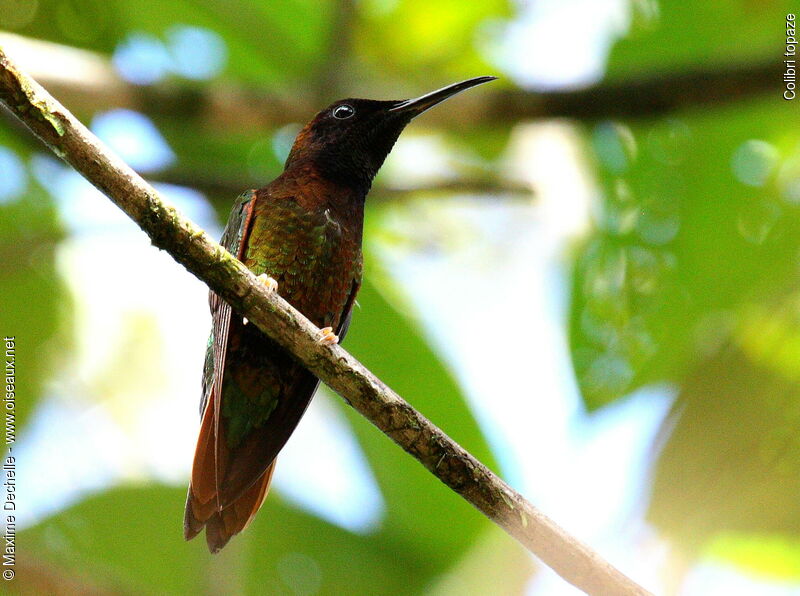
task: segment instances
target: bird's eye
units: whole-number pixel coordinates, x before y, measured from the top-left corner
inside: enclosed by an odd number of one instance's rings
[[[332,110],[332,115],[337,119],[347,119],[351,117],[355,114],[355,110],[351,105],[343,104],[336,107]]]

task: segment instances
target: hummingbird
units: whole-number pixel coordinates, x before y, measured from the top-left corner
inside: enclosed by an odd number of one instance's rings
[[[362,276],[362,234],[365,200],[375,176],[400,135],[412,119],[459,92],[496,79],[487,75],[456,83],[414,99],[396,100],[343,99],[322,110],[298,133],[281,174],[267,186],[243,193],[235,202],[220,243],[248,267],[265,283],[320,328],[320,343],[331,344],[342,340],[347,332]],[[267,496],[278,454],[296,428],[320,381],[280,346],[230,307],[213,290],[209,295],[212,324],[204,364],[200,410],[201,421],[184,515],[184,537],[189,541],[205,528],[208,549],[215,554],[251,522]]]

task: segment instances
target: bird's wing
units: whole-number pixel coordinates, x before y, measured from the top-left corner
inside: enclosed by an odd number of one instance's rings
[[[209,340],[204,368],[202,396],[200,406],[200,415],[202,416],[212,389],[219,393],[221,381],[221,375],[215,375],[214,370],[222,371],[225,359],[232,310],[229,304],[213,291],[209,290],[209,304],[212,316],[212,330]],[[220,244],[229,252],[241,260],[252,223],[255,194],[252,190],[240,195],[235,202],[221,239]]]
[[[219,434],[228,437],[229,455],[220,489],[219,499],[223,507],[234,501],[256,481],[281,450],[301,419],[319,383],[318,379],[275,342],[250,325],[242,327],[235,319],[231,324],[231,349],[236,357],[231,356],[226,366],[222,403],[222,422],[225,427]],[[319,326],[332,325],[342,337],[346,333],[361,274],[360,246],[340,245],[341,227],[324,212],[312,213],[293,198],[271,195],[269,215],[260,212],[249,242],[258,246],[257,257],[249,251],[245,262],[251,269],[268,271],[276,277],[280,294]],[[292,229],[290,248],[281,245],[279,230]],[[321,261],[331,266],[313,266]],[[320,241],[320,234],[329,236]],[[266,203],[257,209],[267,209]]]
[[[210,336],[204,365],[203,386],[200,409],[202,419],[192,472],[190,491],[199,502],[210,506],[217,496],[217,478],[220,466],[217,447],[219,432],[218,426],[222,377],[226,357],[231,321],[231,307],[214,292],[209,291],[209,302],[212,315],[212,331]],[[233,207],[221,240],[222,246],[241,260],[252,220],[255,193],[251,191],[239,196]]]
[[[212,293],[213,330],[206,362],[203,417],[195,458],[185,521],[185,534],[189,539],[207,527],[206,537],[213,552],[221,548],[231,536],[242,530],[259,508],[268,488],[276,457],[294,430],[311,400],[319,381],[275,342],[237,316],[224,301]],[[316,237],[303,240],[302,233],[318,234],[328,218],[307,213],[289,197],[270,196],[270,209],[299,209],[300,217],[313,218],[299,225],[288,215],[273,211],[267,216],[254,216],[254,201],[247,195],[237,203],[223,237],[223,244],[257,273],[265,271],[275,275],[290,302],[302,305],[304,299],[318,300],[321,287],[305,278],[311,271],[294,263],[310,257],[302,251],[328,250],[329,243],[312,242]],[[360,249],[354,253],[344,256],[335,250],[335,258],[356,258],[357,268],[346,267],[348,277],[338,277],[335,290],[328,298],[330,322],[342,339],[346,333],[360,280]],[[292,228],[301,235],[292,236],[291,250],[279,244],[278,231]],[[248,254],[248,237],[259,249]],[[264,262],[253,261],[254,254]]]
[[[339,342],[343,341],[349,329],[356,297],[361,285],[360,276],[359,274],[357,278],[353,279],[350,293],[344,307],[340,324],[336,333],[339,339]]]
[[[232,451],[231,456],[226,463],[224,481],[219,487],[219,498],[222,508],[234,503],[254,485],[276,458],[304,414],[319,384],[319,379],[299,364],[294,362],[281,348],[280,353],[274,352],[270,356],[273,361],[277,362],[291,380],[281,388],[281,397],[264,422],[247,433],[238,447]],[[353,278],[350,291],[340,318],[337,330],[340,340],[346,335],[360,282]]]

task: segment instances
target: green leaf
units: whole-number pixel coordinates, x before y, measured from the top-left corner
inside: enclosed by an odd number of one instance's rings
[[[768,533],[795,538],[800,534],[800,518],[797,514],[797,504],[800,500],[800,440],[796,431],[800,399],[800,384],[776,375],[762,365],[753,361],[734,346],[727,346],[717,354],[700,362],[692,375],[684,382],[673,413],[664,429],[665,439],[653,472],[653,484],[648,517],[682,548],[699,553],[719,532]]]
[[[117,592],[145,594],[183,594],[200,592],[210,579],[204,571],[209,556],[201,540],[186,545],[182,537],[182,508],[185,497],[185,490],[154,486],[145,488],[117,488],[89,498],[19,534],[17,543],[25,545],[26,554],[96,584]],[[18,580],[25,582],[24,573]]]
[[[393,308],[375,287],[372,280],[385,284],[389,282],[368,265],[366,272],[367,280],[361,290],[345,346],[380,378],[475,456],[491,467],[496,467],[487,445],[457,383],[406,316]],[[345,407],[357,436],[369,460],[386,502],[387,516],[381,531],[389,542],[396,543],[418,560],[419,565],[440,572],[461,555],[488,523],[480,514],[356,413]]]
[[[0,129],[0,149],[12,152],[23,166],[29,187],[19,196],[10,198],[0,204],[0,254],[4,255],[0,263],[0,335],[16,337],[15,362],[15,423],[18,435],[29,418],[59,363],[64,360],[64,351],[71,345],[67,338],[71,319],[71,303],[64,284],[56,268],[56,249],[64,234],[55,206],[49,194],[32,181],[30,172],[25,164],[31,153],[27,146]],[[2,352],[5,357],[5,341]]]
[[[387,72],[430,83],[432,71],[454,80],[464,77],[464,73],[483,73],[490,66],[477,49],[481,27],[510,13],[509,3],[504,0],[470,3],[449,0],[432,3],[421,0],[410,0],[394,4],[387,11],[377,7],[381,2],[366,3],[362,15],[365,22],[356,31],[356,52],[366,68],[380,78]]]
[[[136,2],[102,2],[98,0],[83,0],[79,2],[62,2],[58,0],[42,0],[32,20],[14,31],[21,34],[110,54],[131,33],[147,33],[164,40],[169,29],[177,25],[188,25],[206,28],[219,34],[226,45],[228,59],[225,75],[246,83],[290,88],[299,82],[307,82],[324,59],[325,49],[334,33],[329,15],[333,8],[332,1],[280,0],[266,3],[249,0],[233,0],[226,2],[179,0],[165,3],[154,0],[140,0]]]
[[[800,542],[797,538],[791,539],[776,535],[748,535],[729,533],[720,536],[712,542],[705,554],[711,558],[733,563],[744,570],[748,570],[766,576],[786,580],[800,580]]]
[[[795,114],[789,103],[767,98],[730,108],[684,114],[677,118],[632,124],[602,123],[588,131],[604,196],[596,215],[595,229],[577,255],[573,283],[570,322],[571,348],[584,401],[589,409],[597,408],[647,383],[680,380],[696,360],[695,347],[722,312],[784,292],[788,281],[796,275],[796,256],[800,246],[800,209],[790,193],[799,159],[800,135],[783,124]],[[746,168],[755,168],[765,178],[754,187],[746,177],[759,173]],[[769,155],[758,156],[758,147],[768,147]]]
[[[710,550],[718,557],[729,555],[739,558],[758,541],[767,540],[772,551],[782,544],[796,543],[800,535],[800,524],[797,505],[800,500],[800,438],[796,430],[800,416],[800,365],[797,356],[800,344],[800,301],[795,293],[786,298],[742,309],[729,335],[731,339],[713,348],[713,352],[699,362],[682,385],[673,413],[662,432],[665,437],[653,472],[653,487],[648,516],[664,532],[675,539],[679,547],[700,554]],[[788,572],[790,559],[771,565],[769,557],[749,557],[749,567],[772,574],[779,567]],[[795,552],[789,548],[787,557]],[[738,536],[732,543],[731,534]]]
[[[215,556],[208,553],[202,536],[188,543],[182,538],[182,512],[185,496],[185,489],[157,486],[116,488],[90,498],[18,534],[18,544],[25,544],[25,555],[46,563],[52,574],[61,573],[116,593],[165,595],[199,593],[290,594],[417,594],[432,579],[428,570],[414,554],[380,536],[355,535],[287,506],[272,495],[252,525]],[[17,580],[21,589],[36,579],[20,572]]]
[[[787,0],[770,1],[768,10],[754,10],[746,3],[730,0],[720,0],[698,4],[688,3],[677,0],[644,0],[631,4],[633,21],[630,34],[614,46],[609,66],[609,78],[625,78],[658,71],[678,71],[690,68],[730,68],[740,64],[762,60],[775,60],[779,67],[782,51],[778,52],[783,41],[786,14],[797,11],[796,4]]]

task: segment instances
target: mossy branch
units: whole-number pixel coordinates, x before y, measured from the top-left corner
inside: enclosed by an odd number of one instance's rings
[[[267,290],[248,269],[200,229],[163,201],[156,191],[106,147],[38,84],[20,71],[0,48],[0,101],[55,153],[79,172],[133,219],[159,248],[163,249],[232,305],[234,309],[289,351],[303,364],[383,432],[419,461],[433,474],[474,506],[573,585],[591,594],[640,595],[649,593],[604,560],[596,553],[564,531],[394,392],[338,345],[326,346],[318,343],[319,329],[278,295]]]

